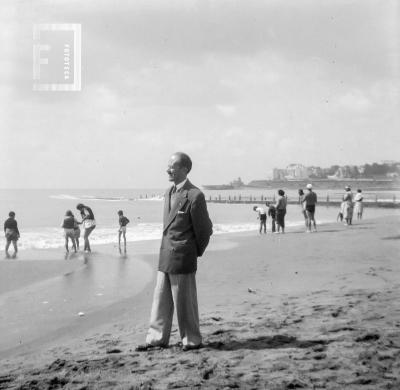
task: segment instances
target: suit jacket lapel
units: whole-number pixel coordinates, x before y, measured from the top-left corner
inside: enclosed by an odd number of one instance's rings
[[[166,207],[164,207],[164,231],[166,230],[175,218],[177,214],[178,210],[180,210],[185,205],[188,200],[187,195],[188,197],[187,191],[189,187],[190,189],[191,184],[188,179],[187,181],[181,190],[177,193],[176,197],[175,202],[169,213],[167,214],[167,218],[165,218],[165,213]],[[167,211],[169,209],[170,195],[170,194],[172,190],[172,186],[171,188],[168,192],[168,200],[164,203],[166,204],[168,203]]]

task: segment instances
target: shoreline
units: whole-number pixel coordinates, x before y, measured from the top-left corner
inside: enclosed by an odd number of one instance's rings
[[[252,202],[248,201],[236,202],[241,212],[238,222],[227,223],[223,221],[219,221],[214,224],[214,237],[227,234],[229,235],[242,234],[258,230],[258,222],[255,217],[253,210],[246,210],[248,204],[259,204],[261,201],[253,199]],[[25,247],[23,244],[19,246],[19,255],[16,260],[22,259],[21,255],[27,254],[23,259],[41,259],[60,258],[65,255],[64,245],[62,237],[62,231],[46,238],[54,245],[54,236],[59,241],[58,245],[45,248]],[[112,241],[102,242],[96,243],[96,233],[104,237],[104,230],[108,230],[110,227],[100,228],[95,230],[91,240],[91,245],[94,252],[101,253],[115,254],[108,249],[112,247],[117,251],[118,250],[117,237],[116,233],[112,235]],[[288,231],[302,230],[304,221],[297,202],[289,202],[290,206],[285,220]],[[137,232],[132,228],[128,230],[127,242],[128,248],[131,247],[146,245],[152,246],[152,243],[159,242],[162,232],[157,230],[155,237],[140,237],[141,232]],[[317,224],[320,226],[331,223],[336,223],[337,212],[340,208],[336,206],[327,206],[320,203],[316,215]],[[363,220],[367,220],[381,217],[389,214],[389,209],[384,207],[376,207],[372,205],[367,207],[367,216],[364,216]],[[223,201],[217,201],[219,207],[229,207],[230,203]],[[267,218],[267,230],[271,228],[270,217]],[[247,213],[248,219],[244,221],[243,210]],[[5,244],[4,237],[0,238],[0,245]],[[231,201],[232,207],[236,207],[234,201]],[[400,215],[397,210],[393,211],[396,215]],[[81,249],[83,246],[83,240],[81,236]],[[79,255],[83,254],[83,250],[79,250]],[[16,259],[10,259],[2,258],[6,260],[14,261]],[[29,238],[25,245],[30,245]],[[358,223],[354,217],[353,219],[354,223]],[[12,247],[9,253],[13,253]],[[70,255],[74,255],[70,249]],[[154,249],[157,253],[159,248]],[[131,241],[129,236],[133,237]],[[142,244],[148,242],[149,244]]]

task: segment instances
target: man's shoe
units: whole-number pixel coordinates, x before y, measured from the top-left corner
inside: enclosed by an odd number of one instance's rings
[[[151,350],[158,349],[166,348],[168,346],[162,345],[155,345],[149,344],[145,343],[147,344],[138,345],[135,349],[135,351],[139,352],[143,352]]]
[[[201,343],[197,345],[183,345],[182,347],[182,351],[184,351],[197,350],[203,347],[203,346]]]

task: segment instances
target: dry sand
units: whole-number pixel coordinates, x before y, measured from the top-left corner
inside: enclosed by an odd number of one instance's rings
[[[175,324],[170,348],[140,353],[134,351],[135,344],[144,341],[150,308],[154,281],[138,296],[119,303],[118,318],[109,318],[106,324],[65,335],[51,345],[44,343],[31,344],[31,348],[2,359],[0,369],[0,389],[111,389],[158,389],[181,388],[219,389],[230,388],[255,389],[400,389],[400,247],[399,217],[367,220],[348,228],[340,224],[324,225],[316,235],[297,232],[280,235],[259,236],[251,234],[216,236],[199,265],[198,288],[202,331],[204,338],[204,349],[182,353]],[[147,259],[155,269],[157,261],[156,255],[149,255]]]

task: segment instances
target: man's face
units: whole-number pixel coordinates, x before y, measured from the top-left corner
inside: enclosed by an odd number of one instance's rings
[[[169,181],[173,182],[176,184],[178,184],[186,179],[187,175],[187,168],[181,166],[179,156],[173,155],[170,159],[168,165],[167,171]]]

